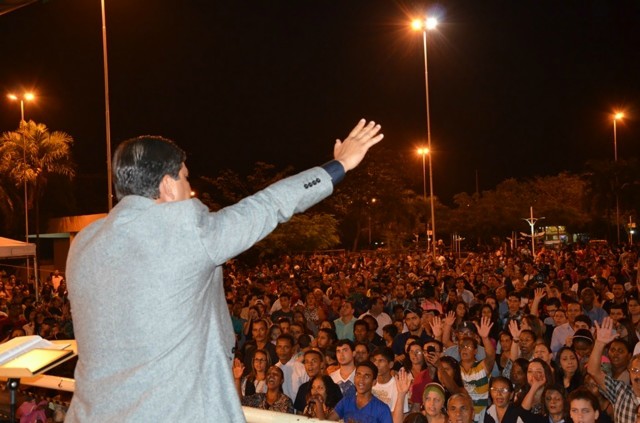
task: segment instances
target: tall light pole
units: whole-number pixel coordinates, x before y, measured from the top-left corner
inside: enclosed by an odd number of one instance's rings
[[[23,132],[21,130],[21,134],[23,142],[23,158],[24,172],[23,176],[24,182],[24,200],[25,222],[25,240],[28,244],[29,229],[28,220],[28,193],[26,173],[27,172],[26,149],[26,139]],[[21,96],[11,93],[6,96],[11,100],[20,102],[21,114],[20,128],[22,129],[25,124],[25,109],[24,105],[25,101],[32,101],[35,99],[35,95],[30,92],[26,92]]]
[[[424,20],[414,20],[411,27],[415,30],[421,30],[423,33],[423,49],[424,57],[425,79],[426,118],[427,128],[427,143],[429,167],[430,200],[431,216],[432,246],[432,251],[434,259],[437,257],[436,242],[435,210],[434,205],[433,187],[432,156],[430,121],[429,96],[427,41],[427,32],[436,28],[438,23],[437,19],[433,18],[427,18]],[[423,154],[423,164],[424,162],[424,156]]]
[[[104,86],[105,106],[106,143],[107,178],[108,190],[108,211],[112,210],[113,204],[112,182],[111,159],[111,145],[110,122],[109,88],[108,67],[107,44],[107,32],[106,23],[105,0],[101,0],[102,35],[103,59]]]
[[[613,125],[614,147],[614,161],[617,165],[618,160],[617,145],[617,120],[623,119],[624,115],[622,112],[616,112],[613,116]],[[617,167],[616,169],[616,221],[617,239],[617,243],[620,244],[620,226],[619,201],[619,197],[617,179]]]

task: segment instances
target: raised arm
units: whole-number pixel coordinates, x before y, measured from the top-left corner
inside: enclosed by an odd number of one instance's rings
[[[483,346],[485,350],[486,356],[483,361],[484,361],[485,368],[487,375],[490,375],[493,369],[495,362],[496,353],[495,348],[489,337],[490,331],[494,324],[489,317],[483,317],[479,326],[474,322],[478,331],[478,334],[482,340]]]
[[[595,343],[587,364],[587,371],[594,379],[601,389],[605,389],[605,375],[601,367],[601,361],[603,352],[607,344],[617,338],[618,336],[613,328],[613,320],[608,317],[603,319],[602,327],[595,320],[594,324],[597,330]]]
[[[542,299],[546,294],[546,293],[544,288],[536,288],[534,292],[534,297],[531,306],[531,314],[535,315],[536,317],[540,317],[539,310],[539,305]]]
[[[452,327],[455,321],[455,311],[451,311],[447,313],[445,318],[442,333],[442,341],[445,348],[447,348],[454,345],[451,338]]]
[[[515,320],[510,320],[509,325],[509,330],[512,336],[512,342],[510,351],[510,355],[509,360],[514,361],[520,357],[519,339],[521,330],[518,326],[518,322]]]
[[[396,378],[397,395],[395,405],[392,414],[393,423],[402,423],[404,419],[404,406],[405,400],[410,388],[412,382],[408,374],[404,368],[401,368],[398,372],[395,378]]]

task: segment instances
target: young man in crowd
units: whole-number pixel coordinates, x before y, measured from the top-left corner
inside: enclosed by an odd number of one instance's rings
[[[340,388],[344,397],[353,396],[356,390],[354,383],[355,370],[356,368],[354,360],[354,346],[353,342],[347,339],[340,339],[336,345],[336,358],[339,365],[339,368],[329,375]]]
[[[380,347],[371,354],[371,362],[378,368],[378,375],[372,390],[373,395],[386,404],[390,409],[392,414],[396,405],[396,401],[398,393],[396,381],[391,372],[394,364],[394,357],[393,350],[387,347]],[[409,410],[407,401],[405,401],[404,412],[406,414]]]
[[[392,423],[392,417],[390,409],[386,404],[375,397],[372,392],[372,387],[378,376],[378,368],[370,362],[366,361],[358,365],[355,371],[355,383],[356,395],[346,396],[339,402],[328,417],[328,420],[337,421],[341,419],[346,422],[388,423]],[[321,419],[325,416],[319,416]]]
[[[334,322],[336,329],[336,333],[339,339],[347,339],[354,342],[354,325],[357,320],[354,315],[354,306],[352,301],[344,300],[340,308],[340,317],[334,320]]]
[[[324,358],[321,352],[314,350],[309,350],[304,353],[303,364],[308,380],[301,385],[300,386],[294,400],[294,408],[298,413],[302,413],[306,405],[306,399],[307,395],[310,391],[312,382],[315,377],[322,373],[324,362]]]
[[[295,399],[300,385],[309,380],[303,364],[295,360],[294,355],[294,338],[289,334],[281,334],[276,341],[276,353],[278,357],[278,361],[275,365],[283,371],[284,377],[284,381],[282,387],[284,393],[291,399]]]

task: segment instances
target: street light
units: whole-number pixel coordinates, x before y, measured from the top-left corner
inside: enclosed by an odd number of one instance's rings
[[[618,160],[617,145],[617,121],[624,118],[624,113],[620,112],[616,112],[613,116],[613,125],[614,147],[614,160],[616,164]],[[617,243],[620,244],[620,226],[619,201],[619,197],[618,188],[616,183],[616,219],[617,239]],[[616,181],[617,183],[617,172],[616,174]]]
[[[28,213],[28,192],[26,174],[27,170],[26,151],[26,140],[24,136],[24,132],[21,132],[22,137],[23,141],[23,153],[24,173],[23,177],[24,181],[24,199],[25,221],[25,240],[28,244],[29,241],[28,236],[29,236]],[[21,115],[20,127],[22,128],[25,123],[25,118],[24,105],[25,101],[32,101],[35,99],[35,95],[31,92],[27,92],[20,96],[10,93],[6,96],[13,101],[20,101]]]
[[[423,170],[425,154],[433,151],[431,145],[430,117],[429,104],[428,64],[427,55],[427,32],[436,28],[438,23],[437,19],[428,16],[425,20],[414,20],[412,23],[412,29],[424,32],[423,33],[423,48],[424,58],[425,80],[426,117],[427,129],[427,152],[419,153],[423,155]],[[437,256],[436,247],[435,208],[434,207],[432,161],[432,154],[428,154],[429,168],[430,199],[431,213],[432,247],[434,260]],[[424,194],[426,198],[426,188]]]

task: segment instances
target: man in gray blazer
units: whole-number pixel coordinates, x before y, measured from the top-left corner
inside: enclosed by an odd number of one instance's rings
[[[211,213],[199,200],[191,198],[184,152],[171,141],[158,137],[140,137],[123,142],[115,151],[113,163],[114,182],[119,203],[107,216],[82,230],[71,245],[67,265],[68,286],[79,356],[75,374],[76,388],[66,422],[116,422],[189,421],[242,422],[244,417],[235,389],[231,366],[233,357],[234,335],[223,291],[222,265],[266,236],[278,225],[327,197],[346,172],[356,167],[371,147],[383,138],[378,124],[361,120],[344,141],[337,140],[334,149],[334,160],[280,181],[230,207]]]

